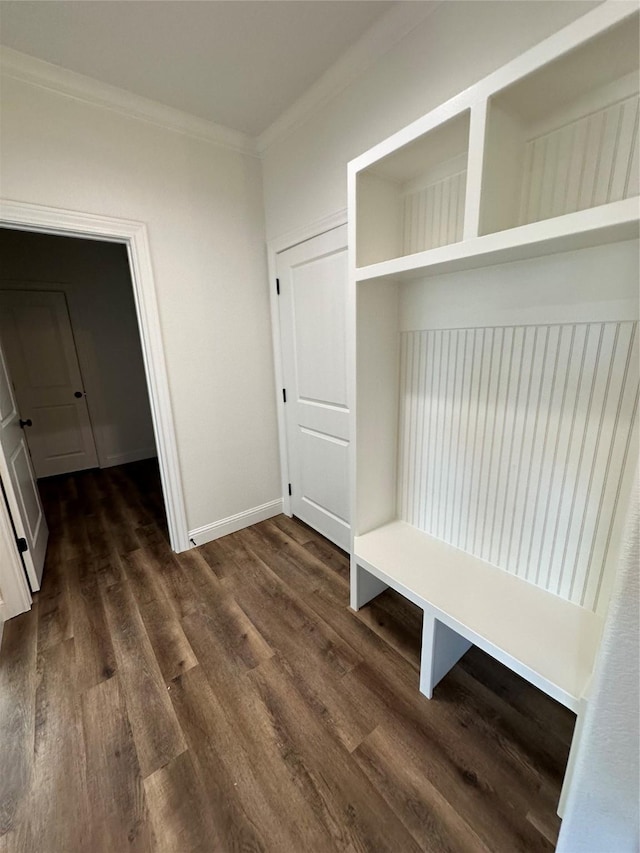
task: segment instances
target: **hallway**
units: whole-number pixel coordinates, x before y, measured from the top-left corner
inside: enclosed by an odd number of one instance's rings
[[[13,853],[83,853],[87,851],[272,851],[297,853],[342,850],[510,853],[553,849],[559,823],[555,811],[573,726],[574,715],[474,648],[427,701],[418,692],[421,613],[391,591],[357,614],[348,610],[348,558],[305,525],[281,516],[177,556],[169,550],[155,459],[129,465],[53,478],[40,483],[51,535],[42,591],[35,596],[33,610],[5,624],[0,670],[0,850]]]

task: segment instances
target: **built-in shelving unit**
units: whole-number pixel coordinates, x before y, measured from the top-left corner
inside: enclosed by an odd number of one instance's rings
[[[426,696],[472,643],[476,643],[575,711],[583,706],[617,562],[617,547],[638,452],[638,237],[639,233],[638,98],[639,17],[637,4],[608,2],[349,163],[350,274],[354,370],[352,470],[352,606],[357,609],[390,585],[424,609],[421,689]]]
[[[637,6],[613,1],[604,5],[350,163],[350,203],[356,215],[355,279],[361,281],[398,276],[406,278],[489,265],[626,239],[638,234],[639,155],[638,58],[640,50]]]

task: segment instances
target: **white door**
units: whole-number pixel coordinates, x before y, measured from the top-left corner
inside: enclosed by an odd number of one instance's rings
[[[19,291],[0,291],[0,332],[23,423],[27,422],[27,438],[37,478],[97,467],[98,461],[65,295],[61,292]]]
[[[48,530],[25,439],[20,423],[20,416],[12,390],[4,354],[0,344],[0,478],[16,535],[33,592],[40,588],[48,535]]]
[[[343,226],[300,244],[278,255],[279,304],[282,348],[288,457],[292,513],[347,551],[350,546],[348,462],[349,442],[349,407],[346,358],[347,235]]]

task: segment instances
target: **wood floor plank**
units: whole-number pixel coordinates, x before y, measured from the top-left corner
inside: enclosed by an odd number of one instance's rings
[[[188,561],[192,554],[196,554],[203,559],[217,578],[221,579],[230,573],[234,573],[238,568],[233,564],[231,554],[220,545],[221,540],[217,540],[206,543],[198,548],[178,555],[181,562],[187,560],[186,567],[190,567]]]
[[[541,691],[531,691],[531,685],[506,666],[501,665],[475,647],[470,649],[460,662],[460,667],[475,679],[477,683],[484,684],[494,695],[499,700],[537,723],[539,727],[545,731],[547,737],[554,739],[559,749],[567,751],[572,738],[576,720],[576,715],[560,703],[549,703],[548,697]]]
[[[86,770],[88,799],[91,807],[90,838],[86,849],[99,853],[128,850],[148,853],[156,849],[156,841],[149,816],[144,787],[128,716],[118,677],[117,676],[88,690],[82,697],[82,717],[84,737],[86,745]]]
[[[140,528],[137,533],[141,548],[153,564],[156,576],[161,585],[168,600],[174,609],[178,618],[181,619],[195,609],[196,601],[193,594],[193,587],[181,567],[176,555],[171,551],[169,544],[156,525],[151,528]]]
[[[133,596],[126,583],[120,583],[103,590],[106,612],[116,657],[119,680],[124,694],[143,778],[149,775],[186,749],[186,745],[167,692],[167,688]]]
[[[37,851],[41,853],[56,853],[89,849],[89,807],[86,791],[86,767],[79,701],[76,693],[74,676],[75,658],[74,640],[70,639],[45,649],[38,654],[35,732],[32,779],[29,794],[21,811],[21,822],[16,828],[13,844],[17,851]]]
[[[97,510],[86,515],[84,520],[92,558],[107,556],[117,553],[117,547],[110,530],[109,522],[101,511]]]
[[[97,575],[84,573],[84,561],[69,561],[67,568],[69,583],[69,599],[73,620],[76,661],[76,677],[77,689],[80,693],[112,677],[116,670],[117,665],[109,627],[107,622]]]
[[[379,727],[354,751],[354,758],[394,812],[407,827],[422,850],[432,853],[493,853],[494,848],[488,846],[463,818],[433,780],[434,775],[427,755],[412,755],[392,729],[387,733],[383,727]]]
[[[34,741],[37,645],[37,601],[28,618],[10,620],[4,627],[0,667],[0,836],[13,831],[15,827],[16,813],[28,792],[32,774]]]
[[[236,682],[248,671],[273,655],[274,651],[232,596],[226,593],[203,603],[202,607],[186,616],[182,621],[183,628],[198,661],[205,668],[213,686],[218,690],[232,692],[235,688]]]
[[[197,665],[197,659],[180,623],[166,599],[160,597],[138,607],[155,656],[165,681],[169,682],[179,674],[187,671]]]
[[[225,850],[225,843],[216,826],[208,801],[207,790],[194,765],[191,753],[187,751],[178,756],[145,779],[144,786],[152,822],[155,828],[156,843],[153,849],[159,853],[208,853]]]
[[[423,615],[421,609],[405,599],[398,593],[393,590],[388,589],[354,615],[385,641],[418,670],[420,665],[421,644]]]
[[[279,514],[269,521],[279,528],[286,534],[288,538],[292,539],[297,543],[303,545],[313,541],[318,538],[318,534],[309,527],[298,521],[283,514]]]
[[[350,563],[348,555],[332,543],[316,539],[304,544],[304,548],[314,557],[329,567],[338,575],[345,585],[349,585],[350,573]]]
[[[261,788],[253,775],[252,764],[248,756],[237,757],[242,747],[239,741],[235,741],[232,729],[227,725],[224,713],[220,712],[218,698],[211,688],[201,667],[197,667],[174,680],[171,691],[171,697],[207,796],[207,805],[218,832],[217,846],[222,850],[237,851],[265,851],[270,849],[269,841],[255,825],[259,815],[262,820],[268,819],[271,830],[281,843],[283,839],[276,820],[269,819],[270,809],[264,800]],[[243,792],[251,792],[248,814]]]
[[[110,538],[114,544],[118,554],[125,554],[140,547],[140,543],[135,528],[124,507],[121,500],[118,500],[114,490],[110,489],[110,494],[101,504],[102,523],[108,528]]]
[[[70,602],[68,581],[64,560],[48,555],[44,566],[41,590],[38,595],[38,649],[42,650],[55,645],[73,637],[73,626]]]

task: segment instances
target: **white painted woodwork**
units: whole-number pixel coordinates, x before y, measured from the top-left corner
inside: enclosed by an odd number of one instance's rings
[[[32,590],[36,592],[40,587],[48,537],[48,529],[23,431],[18,423],[20,419],[2,346],[0,341],[0,478],[16,536],[25,539],[27,548],[22,557]],[[15,547],[15,540],[7,542],[7,528],[3,525],[4,548]]]
[[[189,531],[189,541],[198,546],[230,534],[249,526],[256,524],[280,514],[283,512],[283,499],[277,499],[247,510],[209,525]]]
[[[462,637],[481,648],[569,708],[576,711],[590,676],[602,626],[601,617],[432,537],[401,521],[396,521],[354,539],[354,559],[373,575],[408,598]]]
[[[349,477],[348,455],[350,442],[349,420],[350,406],[347,382],[346,346],[346,309],[347,273],[346,230],[344,226],[316,237],[279,254],[277,264],[280,292],[279,299],[283,373],[286,401],[285,405],[288,459],[291,487],[291,508],[294,514],[347,551],[350,539]]]
[[[0,330],[22,419],[31,419],[32,425],[25,428],[36,476],[43,477],[98,467],[98,459],[65,294],[61,292],[0,291]]]
[[[352,433],[356,438],[355,451],[352,455],[352,474],[355,490],[352,500],[352,516],[355,535],[377,527],[395,516],[397,467],[399,340],[397,329],[398,323],[398,289],[394,284],[373,282],[357,290],[356,374],[355,393],[356,405],[352,420]]]
[[[358,610],[378,595],[385,591],[389,586],[388,584],[360,566],[355,558],[352,555],[350,563],[350,605],[353,610]]]
[[[615,570],[609,551],[622,479],[629,463],[636,462],[632,445],[638,400],[637,323],[631,322],[605,323],[522,326],[410,332],[401,334],[400,425],[398,484],[398,517],[430,534],[588,609],[597,610],[605,573]]]
[[[508,262],[538,258],[552,254],[635,239],[639,237],[638,214],[639,207],[637,198],[631,198],[588,209],[469,239],[412,255],[374,263],[356,270],[354,277],[358,282],[368,282],[377,280],[403,282],[442,274],[482,268]],[[467,198],[467,211],[471,207]]]
[[[433,695],[433,689],[471,647],[473,643],[436,618],[431,612],[425,610],[423,617],[423,629],[420,670],[420,691],[430,699]]]

